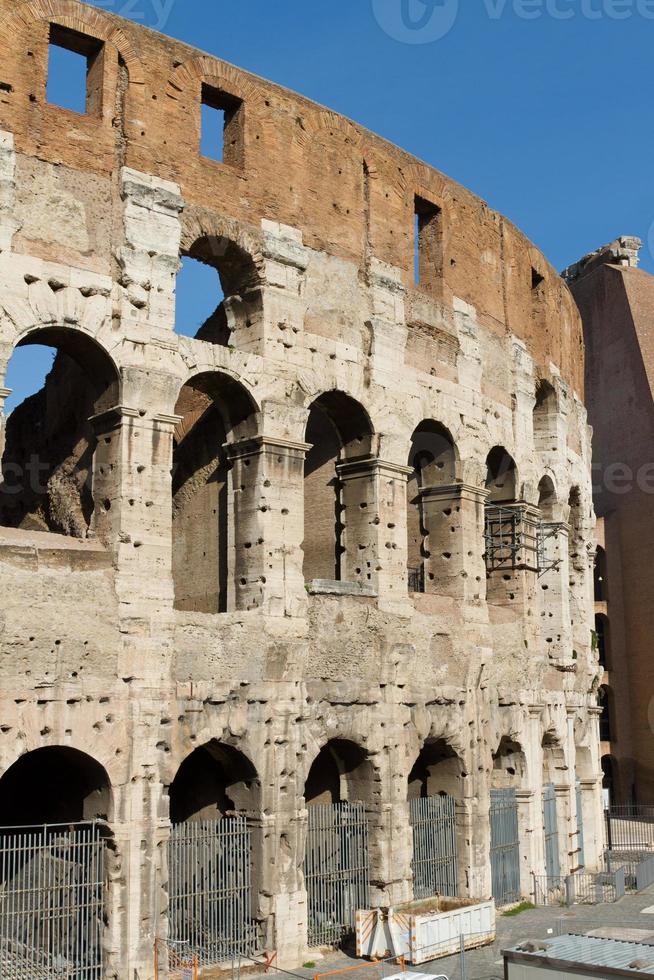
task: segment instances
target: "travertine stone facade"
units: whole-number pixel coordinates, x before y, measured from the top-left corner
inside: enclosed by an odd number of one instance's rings
[[[413,897],[408,781],[424,745],[446,744],[449,762],[433,764],[428,790],[457,796],[460,890],[483,899],[490,894],[490,788],[511,785],[519,789],[523,893],[544,869],[542,786],[553,781],[559,802],[561,869],[577,867],[577,779],[581,779],[587,866],[598,864],[602,847],[596,653],[591,649],[593,520],[580,321],[570,294],[553,269],[510,223],[454,182],[331,112],[197,51],[72,0],[0,0],[0,359],[5,367],[18,344],[46,343],[60,352],[43,394],[16,410],[6,424],[4,524],[0,547],[3,587],[0,674],[0,770],[43,747],[66,747],[102,764],[111,791],[79,815],[107,817],[115,842],[108,886],[107,977],[151,979],[154,937],[166,935],[170,788],[184,760],[205,744],[239,750],[256,771],[256,782],[227,778],[229,804],[247,812],[256,830],[256,913],[264,946],[286,967],[306,959],[307,901],[302,870],[307,819],[306,784],[319,751],[333,739],[355,744],[369,762],[367,781],[341,778],[341,796],[364,800],[369,810],[372,901],[387,905]],[[524,515],[547,523],[548,570],[485,571],[485,511],[492,502],[519,505]],[[58,24],[73,47],[83,34],[96,42],[86,116],[50,106],[45,95],[49,25]],[[175,283],[180,255],[192,255],[218,268],[226,299],[198,340],[175,334]],[[202,85],[240,102],[231,126],[239,153],[220,164],[198,153]],[[414,215],[429,225],[420,284],[414,281]],[[28,435],[36,440],[41,482],[27,481]],[[45,801],[30,821],[53,819]]]

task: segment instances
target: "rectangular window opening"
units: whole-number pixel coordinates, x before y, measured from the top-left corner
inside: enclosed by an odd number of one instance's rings
[[[442,211],[437,205],[416,196],[414,212],[414,277],[415,285],[419,285],[428,289],[435,286],[442,278],[443,270]]]
[[[200,155],[221,163],[235,167],[243,167],[243,101],[220,90],[203,84],[202,91],[202,109]]]
[[[102,101],[103,59],[104,46],[101,42],[72,30],[52,24],[50,30],[50,37],[46,96],[49,104],[81,114],[97,114],[101,111]]]

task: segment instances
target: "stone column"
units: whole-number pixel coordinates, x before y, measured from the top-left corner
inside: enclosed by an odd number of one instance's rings
[[[173,434],[180,417],[162,414],[147,415],[144,411],[122,406],[117,406],[91,419],[97,442],[93,471],[93,495],[95,506],[91,529],[116,555],[116,587],[121,606],[121,618],[130,624],[125,652],[124,676],[132,676],[136,666],[139,671],[154,671],[157,676],[168,667],[162,663],[153,664],[149,636],[153,633],[160,635],[163,621],[171,621],[174,595],[172,576],[172,516],[171,475]],[[143,646],[143,657],[133,646]]]
[[[584,828],[584,845],[587,869],[602,869],[604,865],[604,853],[607,847],[606,827],[602,789],[603,774],[601,768],[599,730],[599,726],[602,709],[592,705],[586,709],[590,717],[590,724],[594,732],[594,737],[590,739],[590,749],[592,773],[586,778],[581,778],[582,801]]]
[[[523,804],[530,803],[530,813],[523,817],[523,822],[532,828],[532,834],[530,852],[530,874],[545,875],[544,817],[543,812],[543,756],[542,743],[543,737],[542,726],[543,706],[536,705],[529,708],[529,735],[525,749],[527,757],[529,779],[531,787],[531,800],[524,799]],[[533,880],[528,891],[533,893]]]
[[[538,864],[537,844],[539,836],[538,827],[534,825],[534,818],[537,811],[536,799],[537,795],[533,788],[518,789],[516,794],[518,805],[518,822],[520,845],[520,881],[521,895],[526,898],[532,895],[533,887],[533,873]]]
[[[245,609],[261,608],[268,616],[300,616],[306,600],[302,567],[302,545],[304,534],[304,460],[310,445],[267,436],[257,436],[224,447],[231,464],[230,519],[230,577],[233,584],[228,608]]]
[[[579,815],[577,811],[577,773],[575,727],[576,709],[568,707],[567,714],[567,739],[566,752],[568,783],[567,801],[568,813],[567,839],[568,843],[567,851],[568,855],[567,867],[569,874],[579,869],[581,851],[579,829]]]
[[[497,605],[509,606],[515,609],[520,617],[528,621],[531,606],[534,601],[537,579],[537,530],[539,519],[539,511],[525,503],[507,505],[507,512],[511,511],[517,514],[519,522],[517,532],[523,542],[523,546],[516,551],[514,557],[510,557],[508,548],[501,551],[506,555],[506,566],[494,569],[487,577],[487,601]],[[526,567],[511,567],[511,561],[517,565]]]
[[[420,490],[422,516],[427,532],[425,545],[428,556],[425,565],[425,591],[449,596],[466,601],[483,599],[485,592],[486,574],[483,556],[484,550],[484,504],[488,491],[462,484],[424,487]]]
[[[572,655],[572,645],[570,628],[569,575],[568,546],[569,529],[566,523],[555,522],[543,524],[544,554],[547,570],[540,575],[539,584],[541,595],[541,611],[542,637],[545,649],[551,660],[570,659]]]
[[[337,463],[337,472],[342,488],[343,553],[341,563],[342,579],[378,593],[380,600],[388,609],[388,604],[405,604],[407,599],[407,481],[411,469],[373,457]]]

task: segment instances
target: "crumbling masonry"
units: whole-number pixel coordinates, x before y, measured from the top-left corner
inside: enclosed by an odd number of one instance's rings
[[[457,184],[331,111],[197,51],[73,0],[0,0],[0,361],[4,370],[16,346],[42,343],[59,351],[44,388],[5,421],[1,500],[0,826],[99,821],[108,840],[104,879],[103,976],[151,980],[155,939],[177,936],[170,915],[171,826],[240,820],[250,836],[252,881],[247,914],[253,948],[276,951],[278,965],[298,965],[321,927],[306,888],[305,853],[316,804],[366,813],[368,866],[362,901],[385,906],[411,899],[417,889],[410,799],[454,800],[456,850],[453,889],[480,900],[491,896],[491,790],[514,789],[519,823],[519,893],[530,896],[533,874],[553,870],[544,834],[543,788],[553,789],[558,817],[557,858],[560,872],[600,863],[602,838],[596,654],[593,648],[593,518],[580,319],[566,286],[541,255],[509,222]],[[193,256],[218,270],[225,300],[193,340],[175,333],[175,288],[180,256]],[[50,41],[88,58],[87,112],[79,115],[46,102],[46,79]],[[226,112],[223,162],[200,155],[201,102]]]

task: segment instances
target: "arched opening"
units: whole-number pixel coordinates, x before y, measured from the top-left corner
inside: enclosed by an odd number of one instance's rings
[[[445,590],[457,563],[457,548],[456,533],[460,523],[461,504],[457,488],[457,452],[451,435],[445,427],[435,421],[425,421],[418,426],[412,437],[408,463],[412,471],[409,477],[407,496],[408,570],[408,592],[437,592]]]
[[[508,789],[518,789],[522,787],[526,778],[527,768],[526,757],[521,745],[510,736],[503,736],[497,749],[493,756],[493,768],[491,776],[491,784],[493,789],[501,790]]]
[[[71,748],[57,746],[38,749],[21,756],[0,778],[0,827],[35,826],[45,824],[72,824],[84,821],[100,820],[107,821],[111,819],[111,790],[108,776],[104,768],[94,759],[82,752]]]
[[[23,977],[37,976],[43,964],[55,965],[60,976],[101,976],[103,937],[107,911],[105,905],[106,879],[112,855],[109,830],[104,823],[112,817],[112,792],[107,772],[98,762],[83,752],[67,747],[44,747],[21,756],[0,778],[0,886],[3,908],[0,972]]]
[[[235,575],[233,490],[225,444],[255,434],[257,422],[257,408],[250,396],[240,384],[226,375],[211,373],[196,376],[182,388],[175,411],[182,419],[175,431],[173,454],[173,573],[176,609],[198,612],[224,612],[239,605],[239,592],[234,581]]]
[[[309,412],[305,440],[311,447],[306,456],[304,472],[304,576],[306,581],[319,580],[370,583],[374,573],[374,557],[371,553],[370,531],[366,529],[371,516],[367,513],[370,503],[370,467],[364,464],[369,461],[372,447],[372,427],[367,414],[361,405],[342,392],[330,391],[315,400]],[[366,524],[360,518],[363,512]]]
[[[607,616],[602,614],[595,615],[595,638],[599,665],[609,672],[612,668],[611,659],[610,624]]]
[[[259,272],[251,255],[230,238],[221,236],[203,236],[182,253],[180,269],[177,277],[175,329],[177,333],[224,346],[238,340],[239,348],[247,343],[247,337],[258,330],[262,315],[262,304]]]
[[[182,763],[169,789],[171,823],[175,825],[191,821],[216,820],[238,813],[257,814],[260,808],[260,783],[255,768],[248,758],[232,746],[216,741],[212,741],[194,750]]]
[[[112,505],[112,494],[96,456],[97,436],[90,419],[119,404],[119,375],[111,359],[94,340],[79,331],[67,328],[49,327],[30,332],[19,344],[9,364],[8,378],[26,398],[13,408],[5,422],[5,438],[0,489],[0,525],[32,531],[46,531],[84,539],[92,528],[102,537],[104,512]],[[103,455],[109,459],[118,446],[103,446]]]
[[[605,810],[615,806],[618,798],[619,784],[618,776],[619,772],[618,761],[612,756],[607,754],[602,757],[601,761],[603,794],[604,798]]]
[[[263,888],[262,850],[263,844],[260,779],[252,762],[233,746],[214,740],[192,752],[182,763],[169,789],[171,835],[168,847],[169,930],[171,942],[180,944],[207,966],[217,966],[237,954],[254,955],[259,947],[259,931],[256,915],[259,895]]]
[[[598,706],[601,710],[600,719],[600,742],[612,743],[616,741],[616,736],[614,722],[614,699],[613,692],[608,685],[603,685],[599,688],[598,695]]]
[[[608,599],[606,554],[604,547],[598,546],[596,553],[594,568],[594,596],[595,602],[606,602]]]
[[[536,384],[536,401],[533,413],[534,443],[537,452],[557,451],[557,432],[558,400],[554,387],[548,382],[542,379]]]
[[[557,501],[556,490],[552,479],[546,475],[540,480],[538,488],[539,499],[538,504],[542,519],[545,523],[552,523],[555,519],[555,509]]]
[[[373,805],[377,792],[375,771],[367,752],[354,742],[344,739],[333,739],[322,748],[312,765],[305,784],[304,794],[308,813],[307,837],[304,867],[308,906],[308,942],[310,946],[340,945],[353,931],[357,909],[366,908],[369,900],[369,865],[368,816],[374,813]]]
[[[413,872],[414,898],[419,899],[440,895],[456,897],[465,874],[465,834],[460,806],[464,795],[464,782],[466,775],[461,759],[446,740],[429,738],[425,743],[409,774],[407,792],[413,837]]]
[[[492,449],[488,455],[486,463],[487,472],[485,486],[488,493],[487,503],[498,506],[511,504],[516,501],[517,487],[517,474],[515,461],[509,453],[500,445]]]

